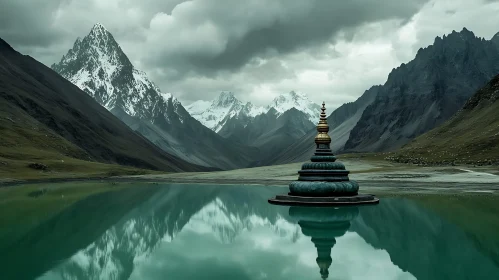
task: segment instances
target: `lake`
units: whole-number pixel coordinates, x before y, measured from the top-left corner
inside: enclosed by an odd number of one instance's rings
[[[32,218],[27,225],[18,218],[12,219],[3,218],[0,235],[4,240],[0,241],[0,279],[134,279],[385,279],[499,279],[499,196],[489,194],[417,195],[392,196],[381,194],[380,205],[332,208],[288,207],[268,204],[267,199],[277,194],[286,192],[286,188],[262,186],[234,186],[171,184],[145,184],[91,195],[83,199],[62,206],[55,211],[52,203],[38,211],[43,218]],[[52,193],[50,189],[45,194],[26,196],[19,211]],[[52,211],[50,215],[41,215],[42,211]],[[4,212],[17,207],[1,208]]]

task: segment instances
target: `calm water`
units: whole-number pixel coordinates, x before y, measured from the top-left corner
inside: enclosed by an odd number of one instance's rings
[[[324,209],[275,206],[267,203],[268,198],[286,189],[269,187],[169,185],[146,188],[141,196],[131,190],[94,195],[71,206],[47,221],[29,230],[0,252],[0,279],[180,279],[334,279],[499,279],[499,235],[490,234],[490,229],[480,228],[479,217],[460,208],[439,212],[439,205],[398,198],[384,198],[378,206]],[[499,214],[482,212],[484,217]],[[463,216],[464,224],[453,214]]]

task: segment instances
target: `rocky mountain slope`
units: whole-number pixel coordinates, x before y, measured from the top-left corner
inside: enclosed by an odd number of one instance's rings
[[[200,165],[227,169],[243,167],[253,160],[252,156],[256,151],[248,147],[232,143],[204,126],[190,115],[178,100],[170,94],[162,92],[155,84],[150,81],[145,73],[135,68],[111,34],[100,24],[96,24],[87,36],[82,39],[78,38],[72,47],[59,63],[52,65],[53,69],[80,88],[134,129],[164,150],[185,160]]]
[[[463,108],[456,113],[453,117],[443,124],[432,130],[420,136],[389,157],[389,159],[403,162],[422,163],[453,163],[476,164],[499,164],[499,75],[496,75],[490,82],[475,93],[466,103]]]
[[[310,122],[308,117],[305,113],[294,108],[291,108],[280,115],[276,110],[272,109],[266,114],[258,116],[239,133],[235,134],[232,138],[238,137],[238,141],[245,141],[244,143],[258,147],[262,153],[258,156],[259,160],[254,162],[251,166],[258,166],[265,165],[265,158],[273,157],[281,152],[299,139],[314,127],[314,123]]]
[[[419,50],[415,58],[407,64],[403,64],[390,73],[386,82],[380,89],[374,102],[365,109],[360,119],[352,130],[349,138],[345,145],[345,151],[384,151],[395,150],[416,137],[445,122],[461,108],[471,95],[499,72],[499,50],[492,41],[477,37],[470,31],[465,28],[459,32],[454,31],[446,36],[436,38],[433,45]]]
[[[346,103],[339,107],[330,114],[328,118],[328,123],[330,127],[329,135],[332,138],[331,149],[335,152],[341,151],[349,137],[350,132],[359,120],[365,108],[373,102],[376,96],[380,86],[374,86],[368,90],[359,98],[353,102]],[[315,126],[303,136],[296,141],[292,143],[279,153],[265,158],[261,163],[263,165],[272,165],[296,162],[308,161],[313,154],[316,147],[314,141],[317,132]]]
[[[279,153],[297,140],[315,126],[313,124],[305,113],[294,108],[290,109],[281,114],[272,107],[267,113],[259,115],[252,119],[248,120],[247,124],[243,126],[239,125],[234,125],[228,137],[232,142],[245,144],[250,146],[257,147],[260,151],[255,160],[250,166],[259,166],[263,164],[265,158],[275,155]],[[231,120],[228,124],[237,120]]]
[[[491,38],[491,42],[492,42],[497,46],[499,47],[499,32],[497,33]]]
[[[54,165],[65,165],[63,159],[77,159],[79,165],[89,161],[115,164],[167,171],[189,171],[206,169],[186,162],[161,150],[125,125],[81,90],[49,68],[30,57],[20,54],[4,41],[0,39],[0,105],[2,117],[0,121],[1,132],[0,157],[2,167],[18,161],[35,158],[40,161],[47,160],[49,156]]]

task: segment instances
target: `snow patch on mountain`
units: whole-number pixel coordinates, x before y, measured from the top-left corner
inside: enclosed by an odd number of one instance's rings
[[[186,106],[186,108],[192,116],[193,115],[199,115],[203,113],[205,111],[211,106],[212,102],[208,101],[200,100],[198,100]]]
[[[205,101],[197,101],[185,107],[191,115],[207,127],[217,132],[219,132],[227,121],[232,118],[254,117],[265,112],[264,108],[255,106],[249,102],[244,104],[234,96],[233,92],[221,92],[219,96],[211,102]]]
[[[146,73],[135,68],[131,63],[111,34],[102,24],[96,24],[84,39],[78,38],[71,49],[64,55],[59,63],[52,65],[53,69],[91,96],[108,110],[118,107],[124,110],[128,115],[145,119],[154,119],[153,112],[165,115],[165,119],[171,119],[167,112],[168,104],[171,100],[176,114],[180,102],[169,93],[164,93],[148,78]],[[181,122],[184,117],[180,117]]]
[[[292,91],[286,94],[282,94],[275,98],[267,108],[269,111],[273,107],[278,113],[280,115],[292,108],[296,108],[296,109],[305,113],[308,117],[311,122],[317,123],[319,119],[320,107],[317,103],[310,101],[307,95],[303,93],[299,93]]]
[[[253,117],[255,117],[259,115],[267,112],[267,110],[266,109],[262,107],[256,106],[249,102],[248,101],[245,105],[244,109],[248,116]]]

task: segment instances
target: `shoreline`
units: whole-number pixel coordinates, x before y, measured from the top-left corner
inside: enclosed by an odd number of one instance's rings
[[[250,185],[273,186],[286,188],[292,180],[247,179],[201,179],[159,178],[137,177],[99,177],[97,178],[58,178],[46,179],[20,180],[5,182],[0,182],[0,189],[18,186],[55,183],[53,184],[76,183],[121,183],[130,184],[137,183],[160,184],[194,184],[198,185],[202,184],[211,185]],[[499,184],[492,182],[469,183],[463,182],[459,183],[455,182],[428,182],[401,180],[378,180],[374,181],[368,180],[356,180],[361,186],[361,192],[365,192],[370,190],[391,189],[410,191],[462,191],[492,193],[499,192]]]
[[[450,188],[463,189],[470,189],[483,188],[491,190],[499,190],[499,169],[492,167],[446,166],[434,167],[425,167],[408,164],[398,164],[385,161],[346,158],[341,160],[351,172],[349,176],[351,180],[355,180],[365,188],[397,188],[406,189],[411,187],[421,189],[446,189]],[[297,171],[301,169],[302,163],[292,163],[290,164],[258,167],[225,171],[172,173],[133,175],[102,176],[79,176],[51,178],[19,179],[6,178],[0,179],[0,189],[12,186],[43,184],[52,184],[79,182],[141,183],[201,184],[246,185],[286,186],[291,182],[298,179]]]

